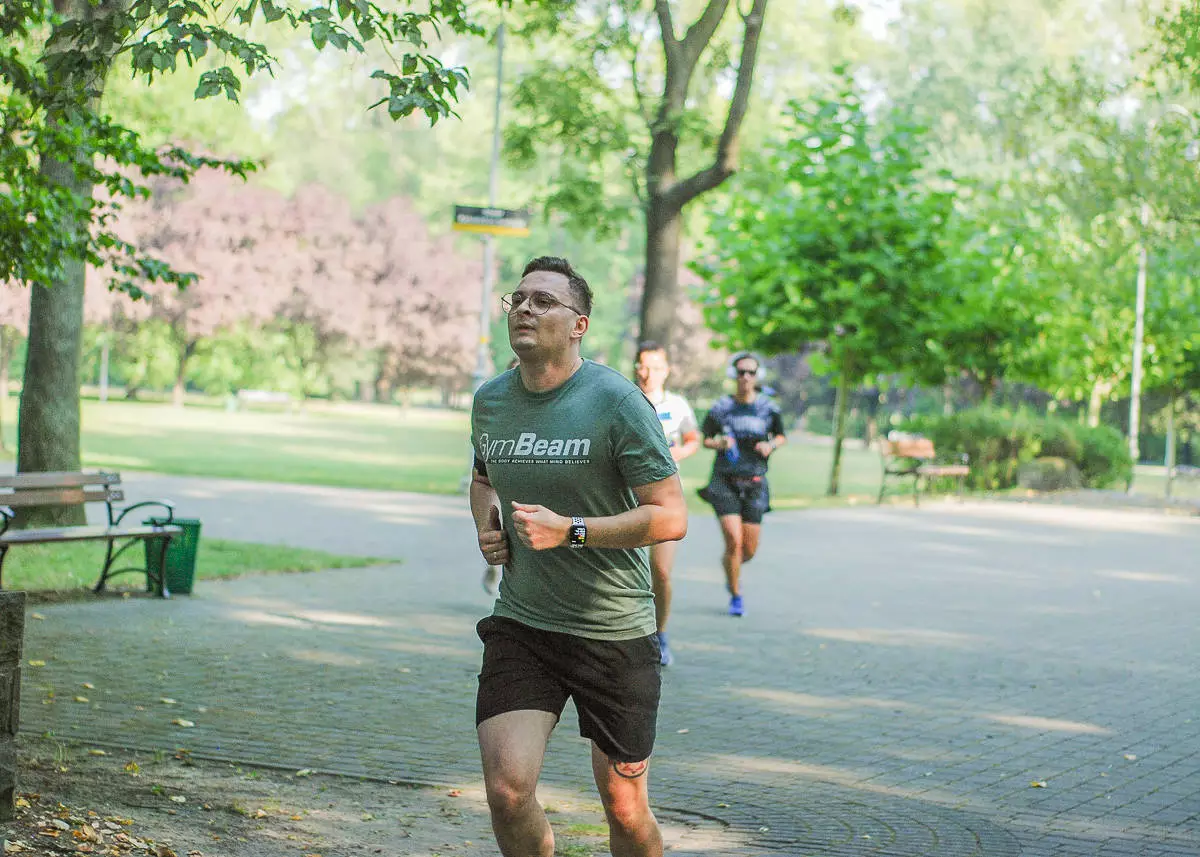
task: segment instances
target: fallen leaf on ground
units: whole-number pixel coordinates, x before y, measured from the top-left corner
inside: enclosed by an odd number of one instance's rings
[[[160,703],[167,705],[174,705],[178,702],[174,699],[165,697],[160,699]]]
[[[88,754],[94,756],[106,756],[108,755],[105,750],[93,748],[88,750]]]
[[[682,728],[682,729],[677,730],[677,734],[688,734],[690,730],[686,728]]]
[[[44,620],[45,616],[39,613],[30,613],[31,618],[37,620]]]
[[[181,804],[187,802],[187,798],[182,795],[173,795],[169,798],[172,802]]]
[[[28,665],[32,667],[44,667],[47,663],[43,660],[29,660]]]
[[[94,689],[94,684],[89,682],[84,682],[81,686],[86,689]]]
[[[90,701],[87,697],[81,696],[75,696],[74,701],[78,703],[87,703]]]
[[[176,718],[171,721],[171,724],[185,728],[190,728],[195,726],[195,723],[192,721],[180,718]]]
[[[1133,761],[1138,758],[1136,754],[1128,753],[1124,754],[1123,758],[1129,761]]]
[[[141,773],[140,765],[135,761],[130,760],[124,767],[123,770],[132,775],[137,775]]]
[[[451,789],[447,794],[451,797],[460,797],[462,794],[461,790],[457,789]]]
[[[1035,780],[1030,782],[1030,788],[1046,788],[1047,784],[1045,781]]]

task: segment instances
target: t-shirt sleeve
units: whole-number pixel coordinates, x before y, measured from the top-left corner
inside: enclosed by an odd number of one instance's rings
[[[698,426],[695,414],[689,403],[680,396],[679,401],[684,415],[679,426],[679,431],[681,436],[685,436],[689,433],[697,430]]]
[[[706,415],[701,427],[702,434],[706,437],[713,437],[723,433],[724,429],[720,417],[721,404],[719,400],[709,410]]]
[[[634,391],[624,397],[616,409],[610,429],[610,439],[616,464],[626,483],[632,488],[663,480],[676,473],[677,469],[669,449],[666,437],[655,409],[640,391]]]
[[[780,409],[773,407],[769,416],[768,423],[769,428],[768,433],[769,437],[773,437],[779,435],[785,435],[785,431]]]

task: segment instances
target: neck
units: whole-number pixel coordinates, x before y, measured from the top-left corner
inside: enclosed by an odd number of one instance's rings
[[[522,357],[519,366],[522,382],[526,389],[532,392],[548,392],[562,385],[582,366],[582,360],[577,352],[542,360],[534,356]]]
[[[640,387],[647,398],[653,402],[657,402],[663,398],[665,394],[665,387],[652,388],[648,387]]]
[[[735,395],[735,400],[740,403],[747,404],[754,402],[757,397],[757,391],[753,389],[744,393],[740,391]]]

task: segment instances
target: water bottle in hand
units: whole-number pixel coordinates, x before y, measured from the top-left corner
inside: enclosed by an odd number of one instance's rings
[[[732,464],[739,460],[740,454],[736,438],[732,430],[729,426],[724,426],[724,435],[730,440],[731,444],[725,451],[725,456],[728,462]]]

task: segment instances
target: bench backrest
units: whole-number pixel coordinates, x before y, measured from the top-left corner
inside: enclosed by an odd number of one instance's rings
[[[120,502],[124,500],[119,474],[104,472],[43,472],[0,476],[0,506],[17,507],[65,505],[77,505],[89,502]]]
[[[923,438],[904,438],[902,439],[890,440],[884,439],[880,441],[881,454],[885,457],[892,457],[922,459],[931,459],[935,457],[934,445],[931,439]]]

